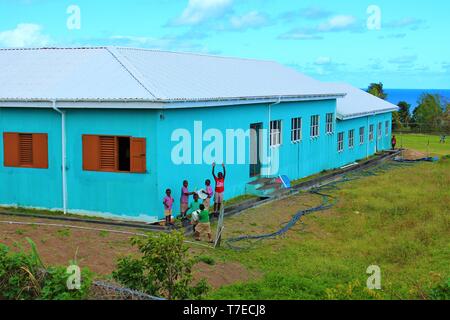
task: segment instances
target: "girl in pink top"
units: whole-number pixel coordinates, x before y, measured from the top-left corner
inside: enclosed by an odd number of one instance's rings
[[[164,209],[165,219],[166,226],[173,224],[172,223],[171,219],[172,213],[173,204],[174,200],[172,196],[171,195],[171,189],[167,189],[166,191],[166,195],[163,200]]]

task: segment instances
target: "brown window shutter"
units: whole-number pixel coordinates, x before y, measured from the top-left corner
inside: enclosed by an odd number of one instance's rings
[[[100,166],[99,156],[100,152],[100,145],[98,136],[90,135],[82,135],[82,146],[83,170],[91,171],[95,171],[99,170]]]
[[[33,134],[32,137],[32,149],[33,163],[33,167],[36,168],[47,169],[48,167],[48,135],[46,134]]]
[[[27,167],[33,167],[33,135],[31,134],[19,133],[19,162],[20,166]]]
[[[146,139],[144,138],[131,138],[130,141],[130,159],[131,163],[130,164],[131,172],[140,173],[145,173],[146,171]]]
[[[100,169],[107,171],[116,171],[117,166],[116,155],[116,137],[112,136],[100,136]]]
[[[17,133],[5,133],[3,134],[4,156],[4,166],[7,167],[18,167],[19,165],[19,134]]]

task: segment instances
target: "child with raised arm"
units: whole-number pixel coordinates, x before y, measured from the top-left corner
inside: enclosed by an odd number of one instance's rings
[[[214,202],[214,216],[218,216],[219,213],[224,199],[224,185],[226,174],[226,169],[224,164],[222,164],[223,172],[219,172],[217,176],[215,174],[215,168],[216,164],[214,163],[213,162],[212,172],[216,185],[215,189]]]

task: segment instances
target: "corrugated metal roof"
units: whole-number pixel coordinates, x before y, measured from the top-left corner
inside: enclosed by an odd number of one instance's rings
[[[102,47],[92,48],[52,48],[30,49],[0,49],[0,100],[33,101],[47,100],[78,101],[127,101],[131,100],[164,102],[185,101],[207,101],[273,98],[283,97],[289,99],[324,96],[330,98],[343,94],[329,86],[275,62],[220,57],[195,54],[167,52],[142,49]]]
[[[392,112],[398,110],[397,106],[377,97],[374,96],[360,89],[344,83],[332,83],[330,85],[339,91],[347,93],[345,96],[337,99],[337,117],[340,119],[347,119],[360,117],[373,114]]]
[[[110,100],[143,99],[149,99],[151,96],[148,91],[133,78],[114,58],[111,53],[103,48],[93,48],[89,49],[20,49],[16,50],[6,49],[0,50],[0,100],[49,100],[53,99],[66,100],[99,100],[106,99]]]
[[[152,92],[159,98],[165,100],[211,100],[232,98],[273,97],[281,96],[285,97],[292,96],[329,95],[340,93],[330,91],[330,88],[322,83],[284,66],[274,62],[245,59],[228,58],[213,56],[144,50],[140,49],[117,48],[118,52],[128,61],[139,70],[151,88]]]

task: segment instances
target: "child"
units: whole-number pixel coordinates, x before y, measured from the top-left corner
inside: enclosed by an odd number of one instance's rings
[[[183,218],[185,218],[186,213],[188,209],[189,196],[193,194],[193,192],[189,192],[188,187],[188,181],[186,180],[183,181],[183,186],[181,190],[180,209],[180,213]]]
[[[206,233],[208,237],[209,243],[213,243],[209,218],[209,214],[208,210],[206,210],[204,205],[202,203],[199,208],[201,210],[198,217],[198,222],[195,228],[195,233],[194,233],[196,242],[197,241],[201,241],[201,237],[203,233]]]
[[[165,226],[172,225],[172,219],[171,221],[173,203],[174,201],[173,197],[171,195],[171,189],[167,189],[166,191],[166,195],[163,200],[164,209],[165,219]]]
[[[203,206],[204,205],[206,210],[209,210],[210,206],[210,202],[213,195],[213,190],[211,186],[211,182],[208,178],[205,182],[205,188],[204,193],[206,193],[207,197],[203,202]]]
[[[215,175],[215,163],[213,163],[212,174],[214,178],[216,183],[214,201],[214,215],[216,216],[218,215],[222,205],[224,197],[224,183],[226,175],[226,171],[225,166],[226,165],[222,164],[223,169],[223,173],[221,172],[218,173],[218,176]]]
[[[397,142],[395,134],[392,138],[391,142],[392,146],[392,150],[395,150]]]
[[[199,200],[199,195],[196,193],[194,193],[193,196],[193,202],[191,202],[187,210],[189,216],[193,212],[199,210],[201,204]]]

